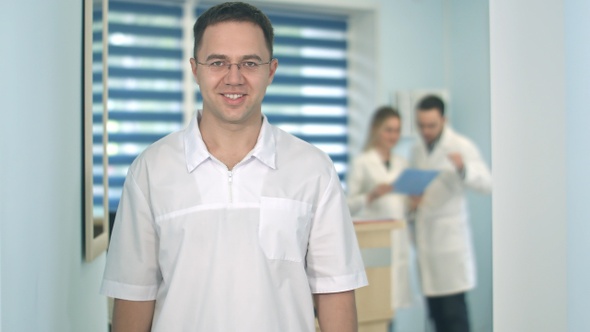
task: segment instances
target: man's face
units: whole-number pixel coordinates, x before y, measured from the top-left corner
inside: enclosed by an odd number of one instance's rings
[[[242,124],[251,121],[259,121],[261,114],[261,104],[268,86],[272,81],[278,64],[276,60],[267,65],[262,65],[254,72],[239,70],[236,65],[232,65],[229,71],[214,72],[208,66],[198,65],[191,59],[192,72],[200,89],[203,99],[203,112],[209,112],[222,123],[235,124]],[[195,60],[202,63],[210,63],[216,61],[239,63],[243,61],[251,61],[259,63],[268,62],[271,54],[267,48],[262,30],[259,26],[249,22],[223,22],[206,27]]]
[[[438,109],[434,108],[427,110],[417,110],[417,123],[422,137],[425,142],[429,144],[433,142],[441,133],[444,127],[445,122],[445,118],[441,115]]]

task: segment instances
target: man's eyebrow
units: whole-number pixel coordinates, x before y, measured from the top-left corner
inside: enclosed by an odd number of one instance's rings
[[[208,56],[207,57],[205,61],[217,60],[221,60],[228,61],[229,59],[230,58],[226,55],[220,54],[212,54]],[[262,63],[262,59],[259,55],[255,54],[249,54],[241,57],[240,61],[256,60]]]
[[[261,62],[262,62],[262,58],[259,56],[255,54],[249,54],[251,55],[247,55],[243,56],[241,61],[248,60],[257,60]]]
[[[220,54],[212,54],[208,56],[207,57],[205,61],[216,60],[227,60],[228,58],[227,56]]]

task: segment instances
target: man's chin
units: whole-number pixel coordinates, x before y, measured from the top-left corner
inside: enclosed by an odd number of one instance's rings
[[[234,113],[224,114],[223,119],[226,123],[238,125],[247,123],[251,121],[254,116],[254,114],[247,112],[241,112],[239,113]]]

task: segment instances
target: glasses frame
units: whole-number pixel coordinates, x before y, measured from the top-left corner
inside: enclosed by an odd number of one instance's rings
[[[249,60],[245,60],[240,62],[232,63],[230,62],[223,66],[216,67],[211,65],[218,61],[225,62],[224,60],[216,60],[209,63],[205,63],[197,61],[196,58],[193,58],[196,64],[207,67],[210,70],[214,72],[216,69],[220,69],[219,73],[227,73],[231,71],[231,66],[235,65],[240,73],[244,74],[245,73],[253,73],[257,71],[259,67],[266,65],[270,65],[277,58],[271,58],[268,62],[264,62],[258,63],[254,61]],[[241,71],[242,67],[245,62],[253,62],[257,64],[257,67],[253,68],[250,68],[245,71]],[[228,69],[225,71],[221,70],[224,67]],[[247,71],[250,69],[255,69],[252,71]],[[243,68],[248,68],[247,66]]]

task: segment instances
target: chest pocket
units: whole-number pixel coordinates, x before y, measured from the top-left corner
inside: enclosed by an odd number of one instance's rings
[[[259,228],[258,235],[261,248],[268,259],[301,262],[305,256],[309,234],[311,214],[311,205],[306,203],[289,199],[268,197],[261,197]]]

